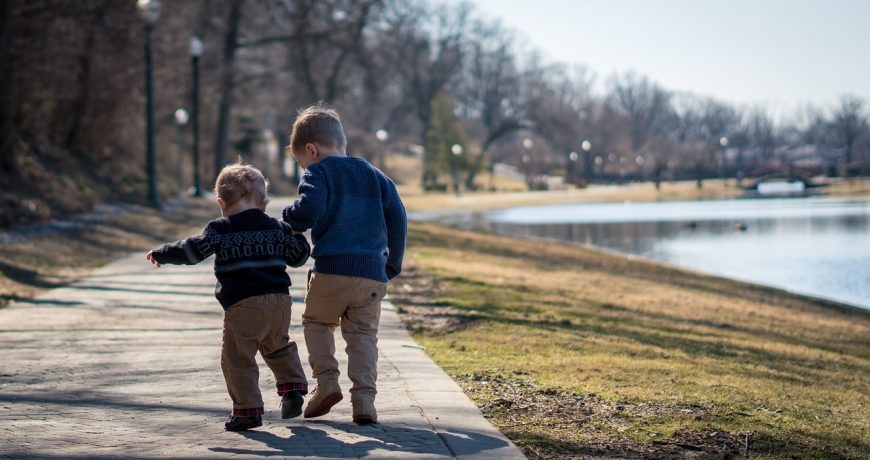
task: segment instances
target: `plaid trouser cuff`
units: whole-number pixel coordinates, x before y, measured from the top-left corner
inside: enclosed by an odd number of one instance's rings
[[[241,417],[253,417],[262,416],[264,413],[264,407],[255,407],[257,408],[232,409],[232,416]]]
[[[303,395],[308,394],[308,383],[284,383],[282,384],[277,384],[277,391],[279,396],[292,391],[299,391]]]

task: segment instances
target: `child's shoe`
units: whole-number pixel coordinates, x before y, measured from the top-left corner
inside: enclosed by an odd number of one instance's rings
[[[361,398],[357,399],[352,398],[353,418],[354,422],[361,425],[377,423],[377,413],[373,401]]]
[[[288,419],[296,417],[302,414],[302,408],[304,401],[303,395],[298,391],[290,391],[282,394],[281,405],[281,413],[282,419]]]
[[[228,431],[242,431],[262,426],[262,417],[260,416],[251,417],[239,416],[235,416],[231,415],[225,423],[225,429]]]
[[[329,380],[328,381],[320,382],[313,392],[314,393],[304,411],[304,417],[308,418],[318,417],[327,414],[333,406],[343,399],[340,387],[337,381]]]

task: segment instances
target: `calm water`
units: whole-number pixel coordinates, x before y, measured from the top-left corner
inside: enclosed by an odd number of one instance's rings
[[[751,199],[720,201],[610,204],[579,204],[517,208],[465,217],[456,223],[509,235],[544,238],[588,244],[639,255],[706,272],[870,308],[870,201],[852,201],[839,199],[803,198],[799,199]]]

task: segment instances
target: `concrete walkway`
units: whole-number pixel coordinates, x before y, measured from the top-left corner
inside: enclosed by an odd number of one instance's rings
[[[91,276],[71,286],[55,289],[31,301],[13,303],[0,312],[0,458],[256,458],[271,457],[368,458],[524,458],[519,450],[486,421],[460,388],[424,354],[403,328],[391,304],[385,303],[381,321],[378,404],[380,424],[359,427],[351,422],[349,395],[323,418],[282,420],[272,375],[262,361],[260,381],[266,405],[263,428],[235,434],[222,430],[230,406],[219,365],[222,311],[213,296],[214,279],[210,262],[193,267],[151,267],[141,254],[134,254],[100,269]],[[307,354],[300,326],[306,268],[292,271],[294,306],[291,339],[298,343],[307,370]],[[345,393],[351,385],[342,374]],[[338,333],[337,350],[345,348]]]

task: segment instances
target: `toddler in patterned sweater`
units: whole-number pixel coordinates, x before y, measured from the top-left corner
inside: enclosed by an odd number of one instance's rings
[[[224,319],[221,364],[227,388],[233,403],[232,413],[225,423],[226,431],[239,431],[261,426],[264,406],[258,383],[258,367],[255,356],[258,351],[275,376],[278,393],[281,397],[282,418],[292,418],[301,415],[304,395],[309,391],[295,342],[288,340],[292,299],[289,293],[290,279],[286,271],[287,266],[297,267],[306,263],[311,249],[304,236],[295,233],[289,225],[265,214],[267,202],[267,182],[260,171],[248,165],[234,164],[224,168],[217,178],[215,190],[222,217],[208,223],[202,233],[148,252],[146,258],[158,267],[162,264],[196,264],[215,254],[214,269],[217,280],[214,294],[224,309]]]

